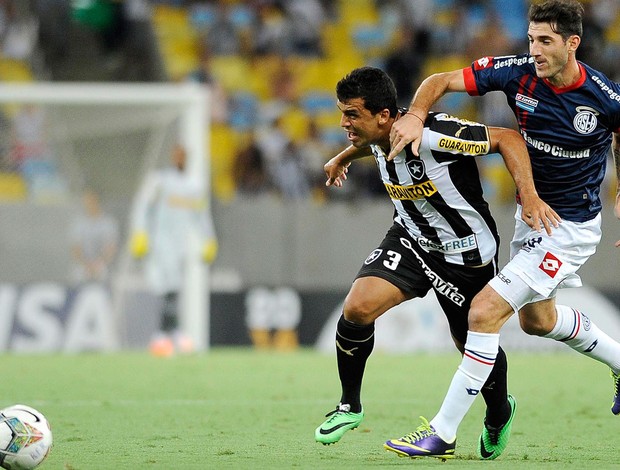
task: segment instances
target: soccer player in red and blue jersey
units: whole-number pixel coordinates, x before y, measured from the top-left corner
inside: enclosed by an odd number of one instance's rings
[[[511,245],[510,262],[483,289],[473,300],[469,313],[469,329],[463,358],[437,415],[412,433],[385,443],[386,448],[399,454],[414,457],[428,456],[442,458],[445,454],[454,452],[457,429],[491,371],[498,351],[500,328],[514,312],[519,314],[521,327],[526,333],[561,341],[577,351],[609,366],[614,380],[615,391],[611,412],[620,415],[620,344],[601,331],[586,315],[570,307],[555,304],[556,289],[582,285],[577,271],[595,251],[601,237],[600,192],[606,165],[606,156],[612,146],[616,171],[620,179],[620,85],[575,58],[581,41],[583,6],[575,0],[548,0],[532,5],[529,12],[529,54],[503,57],[483,57],[466,69],[432,75],[425,80],[417,91],[407,114],[392,126],[390,161],[410,142],[412,153],[418,154],[424,121],[431,107],[446,92],[466,92],[473,96],[502,90],[515,115],[530,156],[536,189],[541,198],[561,216],[563,222],[551,234],[534,231],[524,222],[531,216],[517,204],[515,232]],[[502,453],[507,443],[506,426],[495,427],[484,425],[478,446],[479,457],[493,460]],[[615,204],[615,214],[620,218],[620,191]]]

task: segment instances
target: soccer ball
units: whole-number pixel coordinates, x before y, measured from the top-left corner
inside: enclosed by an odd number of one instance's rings
[[[0,410],[0,467],[11,470],[30,470],[38,466],[47,456],[52,446],[52,432],[48,421],[40,412],[28,406],[18,404]]]

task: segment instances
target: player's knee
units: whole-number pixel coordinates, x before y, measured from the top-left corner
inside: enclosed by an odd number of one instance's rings
[[[484,333],[497,333],[512,313],[512,309],[502,298],[497,295],[495,291],[487,286],[480,293],[476,295],[472,301],[468,315],[469,330]]]
[[[469,330],[473,331],[484,332],[488,329],[488,325],[491,323],[492,319],[491,313],[488,308],[488,304],[480,300],[477,297],[473,299],[469,312],[468,317]]]
[[[366,325],[374,322],[377,316],[376,311],[376,307],[371,299],[361,298],[358,297],[354,298],[346,298],[343,310],[344,318],[349,321],[359,325]]]

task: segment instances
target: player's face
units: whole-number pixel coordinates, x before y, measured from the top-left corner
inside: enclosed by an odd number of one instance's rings
[[[347,133],[347,137],[349,141],[354,147],[359,148],[367,147],[372,144],[384,144],[386,140],[389,141],[389,132],[387,136],[383,125],[389,117],[389,112],[387,109],[373,115],[364,105],[364,100],[361,98],[354,98],[343,103],[338,101],[337,105],[342,114],[340,122],[340,126],[344,128]]]
[[[552,31],[550,23],[543,23],[533,22],[529,24],[528,33],[530,55],[535,59],[535,67],[537,76],[541,78],[545,78],[552,81],[564,71],[569,59],[569,54],[575,50],[574,39],[579,36],[572,36],[565,42],[561,35]]]

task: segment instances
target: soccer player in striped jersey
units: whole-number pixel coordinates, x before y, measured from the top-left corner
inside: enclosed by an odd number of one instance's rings
[[[390,128],[407,110],[397,110],[395,88],[390,78],[380,69],[364,67],[352,71],[337,84],[338,107],[342,114],[340,124],[347,133],[351,146],[326,163],[327,185],[342,186],[352,160],[373,155],[382,180],[394,206],[394,222],[382,242],[365,260],[348,294],[337,326],[335,346],[342,391],[339,405],[315,431],[315,439],[324,444],[336,443],[348,430],[358,427],[364,416],[360,394],[366,361],[373,349],[375,320],[391,308],[407,300],[424,296],[433,289],[448,321],[455,344],[462,352],[468,326],[467,312],[472,298],[497,272],[498,233],[483,193],[475,159],[491,153],[500,153],[522,196],[522,203],[535,217],[527,221],[534,230],[551,232],[552,226],[559,218],[551,208],[539,198],[533,184],[530,165],[524,141],[515,130],[487,126],[439,113],[429,113],[425,123],[425,138],[418,158],[407,148],[388,162]],[[509,430],[517,402],[507,392],[507,361],[501,347],[493,371],[481,392],[487,404],[486,422]]]
[[[469,330],[462,362],[455,374],[439,412],[432,420],[406,436],[386,442],[386,448],[410,456],[433,456],[455,443],[457,428],[492,371],[498,349],[500,328],[514,312],[519,314],[521,327],[526,333],[561,341],[575,350],[609,366],[614,382],[613,414],[620,415],[620,344],[603,332],[583,313],[555,302],[557,288],[581,286],[577,271],[595,251],[601,237],[601,201],[599,196],[606,165],[606,157],[611,145],[617,174],[620,179],[620,85],[577,59],[576,53],[581,41],[583,6],[575,0],[548,0],[531,5],[529,13],[529,54],[504,57],[483,57],[466,69],[432,75],[421,84],[406,115],[393,126],[391,138],[392,150],[387,160],[396,159],[405,146],[411,148],[414,154],[420,153],[426,138],[422,122],[435,102],[446,92],[467,92],[471,95],[482,95],[490,91],[502,91],[514,113],[531,159],[534,180],[537,192],[562,218],[561,226],[554,230],[553,237],[533,231],[521,218],[537,217],[521,204],[517,205],[515,233],[511,245],[511,260],[473,300],[469,314]],[[502,439],[502,430],[485,427],[479,441],[479,454],[482,459],[496,458]],[[616,216],[620,217],[620,186],[614,209]]]

